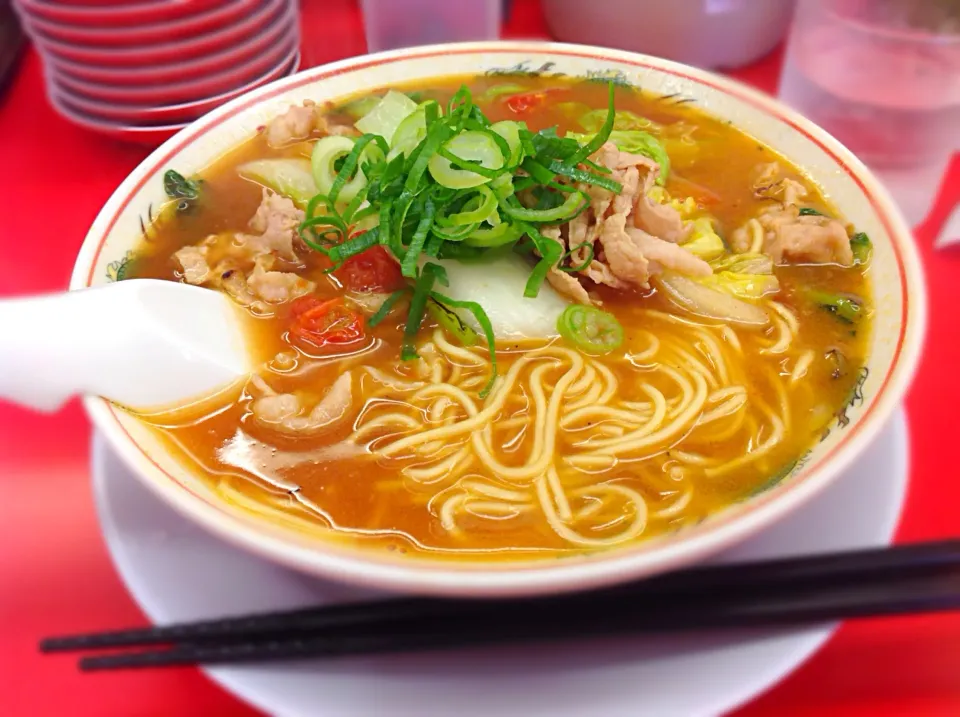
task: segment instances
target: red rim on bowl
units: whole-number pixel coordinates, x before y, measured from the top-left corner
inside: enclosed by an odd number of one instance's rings
[[[286,32],[296,32],[296,23],[290,17],[289,11],[284,17],[279,18],[258,34],[257,43],[240,43],[210,54],[185,61],[175,61],[155,66],[118,68],[114,66],[101,66],[58,57],[50,53],[42,53],[44,63],[60,76],[67,75],[76,79],[113,86],[140,86],[147,84],[175,83],[187,77],[211,74],[246,63],[263,52],[263,46],[270,46],[281,41]]]
[[[107,124],[119,124],[129,126],[147,126],[159,123],[170,124],[190,122],[226,102],[274,80],[296,73],[300,60],[299,51],[295,44],[283,60],[267,73],[247,84],[229,92],[199,101],[161,107],[126,105],[122,106],[85,99],[61,88],[51,78],[48,82],[48,94],[60,103],[79,113],[95,119],[102,120]]]
[[[234,24],[253,11],[259,5],[270,4],[269,0],[233,0],[214,5],[193,14],[161,19],[152,23],[140,23],[132,27],[100,27],[87,23],[67,23],[54,21],[32,14],[28,10],[22,13],[25,26],[33,32],[38,32],[47,37],[70,43],[111,47],[129,47],[147,43],[165,42],[172,38],[198,35],[219,27]],[[172,8],[180,3],[168,3]]]
[[[131,105],[156,107],[161,106],[173,106],[185,103],[202,101],[208,98],[230,92],[239,87],[247,86],[289,58],[291,52],[297,49],[299,37],[295,26],[290,26],[284,38],[264,53],[260,53],[250,61],[212,74],[183,74],[193,79],[172,83],[117,87],[75,79],[66,73],[51,73],[52,80],[63,92],[75,97],[109,103],[118,103],[117,108],[127,108]]]
[[[144,2],[118,3],[91,5],[69,5],[48,0],[15,0],[16,4],[33,15],[57,22],[86,25],[119,26],[131,27],[153,22],[167,20],[180,16],[187,16],[221,4],[224,0],[189,0],[189,2],[172,2],[168,0],[156,0]]]
[[[285,2],[274,4],[269,3],[259,8],[241,22],[201,35],[177,41],[133,48],[112,48],[90,47],[58,41],[39,33],[33,36],[35,44],[44,52],[60,58],[112,67],[129,66],[147,66],[165,62],[178,62],[225,49],[246,42],[262,46],[258,36],[261,28],[290,12],[291,3]]]

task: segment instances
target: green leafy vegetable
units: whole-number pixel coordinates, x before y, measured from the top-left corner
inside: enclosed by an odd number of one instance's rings
[[[382,98],[375,96],[366,96],[350,102],[342,107],[342,111],[349,115],[355,119],[359,119],[371,112],[380,102]]]
[[[289,198],[301,208],[305,208],[309,202],[319,191],[313,176],[310,162],[304,159],[264,159],[253,161],[240,166],[237,170],[241,176],[252,179],[280,194]]]
[[[398,127],[405,118],[415,112],[418,108],[417,104],[405,94],[391,90],[366,114],[354,124],[363,134],[374,134],[383,138],[387,144],[391,144]]]
[[[868,263],[872,254],[872,244],[867,234],[863,232],[857,232],[851,238],[850,243],[855,265],[864,265]]]
[[[803,207],[799,209],[799,216],[826,216],[823,212],[811,207]]]
[[[656,183],[664,186],[671,167],[669,156],[664,146],[658,139],[648,132],[637,130],[612,130],[608,138],[622,151],[638,154],[648,157],[657,163],[660,167],[660,172]],[[566,137],[571,137],[577,141],[588,142],[593,135],[587,134],[567,133]]]
[[[510,255],[525,279],[523,296],[536,298],[549,271],[572,256],[560,244],[542,235],[541,226],[569,220],[589,206],[588,196],[574,185],[586,184],[617,192],[623,190],[607,168],[596,165],[588,159],[612,134],[617,116],[611,84],[608,105],[593,134],[584,141],[558,135],[555,126],[532,133],[523,122],[507,121],[492,123],[476,105],[469,90],[462,86],[444,108],[435,99],[417,103],[405,94],[393,92],[363,105],[351,103],[344,110],[363,114],[356,126],[365,133],[361,137],[329,136],[315,142],[309,166],[302,160],[273,160],[248,169],[248,175],[286,195],[304,207],[305,217],[299,230],[305,243],[328,256],[333,272],[346,261],[380,244],[395,258],[410,286],[390,296],[370,322],[380,322],[404,295],[409,294],[401,357],[406,360],[417,357],[415,340],[425,314],[433,314],[451,336],[467,345],[478,341],[476,328],[463,325],[464,311],[470,312],[486,337],[494,368],[488,392],[496,376],[494,333],[487,314],[477,302],[458,302],[436,293],[435,284],[447,285],[447,271],[431,258],[469,263]],[[592,260],[592,247],[587,246],[582,267],[562,267],[570,272],[585,268]],[[525,253],[534,263],[514,256]]]
[[[710,262],[715,272],[726,271],[743,274],[773,274],[773,261],[768,255],[756,253],[745,253],[741,254],[729,254]]]
[[[776,276],[765,274],[737,273],[729,271],[723,271],[698,279],[699,282],[713,289],[727,293],[742,299],[757,300],[769,294],[774,294],[780,292],[780,285]]]
[[[854,296],[811,289],[805,292],[808,299],[834,315],[840,320],[846,323],[855,324],[859,322],[863,314],[862,300]]]
[[[439,280],[442,285],[447,285],[446,274],[442,266],[429,262],[423,266],[415,283],[405,326],[401,357],[404,361],[419,358],[414,342],[421,325],[426,309],[427,301],[431,294],[435,281]]]
[[[375,327],[387,317],[399,300],[410,291],[407,289],[402,289],[393,292],[385,299],[377,311],[368,319],[367,324],[371,327]]]
[[[682,246],[695,255],[708,262],[721,257],[727,252],[722,239],[715,231],[709,218],[701,217],[692,222],[693,228],[689,238]]]
[[[558,319],[557,329],[561,336],[578,348],[590,354],[603,354],[608,353],[620,347],[624,340],[623,327],[612,314],[593,307],[578,304],[567,307]]]
[[[481,327],[487,342],[491,363],[491,375],[489,381],[479,394],[480,398],[486,398],[494,386],[498,371],[495,343],[495,337],[491,321],[480,304],[470,301],[458,301],[437,292],[431,292],[432,298],[448,307],[459,308],[469,311]]]
[[[658,125],[651,120],[629,111],[614,111],[613,130],[647,130]],[[580,124],[587,132],[594,133],[599,131],[606,118],[606,112],[602,110],[592,110],[582,114],[579,120]]]
[[[463,323],[458,314],[432,296],[427,300],[427,309],[430,314],[446,332],[452,336],[464,346],[474,346],[479,339],[477,333],[470,327]]]
[[[481,101],[490,101],[504,95],[510,95],[520,93],[528,90],[524,86],[513,83],[507,83],[505,84],[495,85],[487,89],[480,97]]]
[[[189,180],[173,169],[170,169],[165,172],[163,179],[163,185],[166,194],[173,199],[179,200],[177,206],[177,211],[185,211],[191,208],[200,196],[199,186],[200,180]]]

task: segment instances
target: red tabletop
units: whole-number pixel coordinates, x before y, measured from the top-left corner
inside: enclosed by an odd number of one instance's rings
[[[101,538],[89,486],[88,456],[90,427],[76,402],[52,418],[0,404],[0,670],[0,715],[240,716],[257,714],[192,669],[81,677],[70,658],[40,657],[35,646],[41,635],[142,623],[144,618],[115,575]],[[77,249],[97,212],[117,185],[148,154],[148,149],[120,144],[72,126],[55,114],[45,99],[39,57],[29,51],[0,103],[0,296],[65,288]],[[960,614],[864,621],[844,625],[826,647],[788,679],[736,714],[742,717],[828,715],[875,717],[911,715],[960,715]],[[955,408],[960,402],[960,332],[956,332],[960,292],[960,249],[932,251],[933,239],[951,207],[960,200],[960,162],[955,160],[931,217],[916,233],[929,284],[930,314],[929,337],[921,369],[907,400],[911,439],[911,485],[898,540],[919,540],[956,535],[960,530],[960,484],[954,458]],[[355,0],[302,0],[305,67],[364,53],[361,19]],[[505,35],[512,37],[546,37],[546,31],[537,0],[517,0]],[[767,91],[774,92],[781,58],[777,53],[732,74]]]

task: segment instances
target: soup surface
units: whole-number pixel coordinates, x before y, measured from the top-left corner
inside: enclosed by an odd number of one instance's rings
[[[838,419],[860,382],[870,327],[869,240],[844,223],[798,169],[739,129],[702,114],[693,105],[617,87],[612,113],[607,85],[551,79],[470,77],[388,90],[335,107],[292,107],[256,136],[191,179],[167,172],[171,202],[155,219],[124,275],[186,281],[230,293],[251,315],[250,344],[263,365],[246,386],[196,407],[145,417],[224,498],[279,523],[373,548],[439,557],[528,558],[624,545],[687,526],[778,481]]]

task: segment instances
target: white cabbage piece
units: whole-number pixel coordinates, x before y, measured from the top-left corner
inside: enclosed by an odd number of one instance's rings
[[[568,304],[548,283],[542,285],[536,298],[525,298],[523,292],[532,269],[530,262],[514,254],[504,254],[488,261],[439,260],[431,257],[421,257],[421,265],[429,261],[443,266],[449,279],[449,288],[436,284],[434,290],[458,301],[472,301],[480,304],[489,317],[497,339],[537,339],[558,336],[557,320]],[[469,311],[457,309],[458,314],[464,322],[482,334],[482,329]]]

